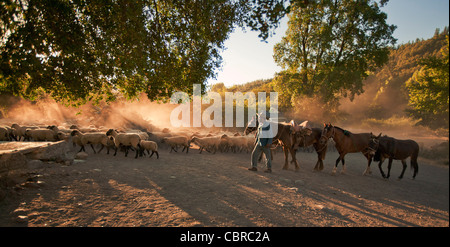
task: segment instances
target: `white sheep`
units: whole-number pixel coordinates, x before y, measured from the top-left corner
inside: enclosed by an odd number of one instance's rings
[[[152,157],[155,152],[158,160],[159,159],[158,146],[156,142],[152,141],[141,140],[140,143],[140,145],[142,153],[146,152],[145,151],[145,149],[150,156],[149,157]],[[151,155],[150,155],[150,151],[152,151]]]
[[[72,141],[74,148],[76,144],[77,145],[81,147],[79,151],[78,152],[84,151],[85,153],[85,149],[84,146],[81,141],[81,136],[75,135],[73,136],[72,137]]]
[[[156,142],[161,143],[162,139],[166,137],[172,137],[173,135],[169,133],[159,132],[147,132],[147,133],[149,137],[148,141],[149,140],[151,140]]]
[[[12,140],[10,138],[10,131],[5,127],[0,127],[0,141],[8,141]]]
[[[222,135],[221,138],[222,139],[227,141],[228,142],[228,146],[234,151],[232,152],[241,151],[244,149],[244,148],[248,150],[248,138],[245,136],[232,136]]]
[[[214,151],[215,154],[216,152],[219,147],[221,140],[221,138],[219,137],[205,137],[201,138],[197,137],[193,136],[195,137],[192,137],[191,142],[193,142],[198,146],[200,147],[200,152],[198,153],[202,153],[203,149],[204,149],[209,152],[211,151],[207,149],[215,150]]]
[[[117,149],[118,149],[122,146],[126,147],[125,153],[125,157],[127,157],[128,153],[128,148],[133,147],[136,151],[135,159],[136,157],[137,159],[140,148],[140,143],[141,139],[139,135],[138,134],[126,133],[119,133],[115,130],[113,129],[109,129],[106,133],[107,136],[112,136],[114,137],[114,141],[116,148],[114,155],[114,157],[117,153]]]
[[[190,142],[188,138],[184,136],[175,136],[171,137],[164,137],[161,142],[163,143],[167,143],[171,148],[170,153],[173,149],[176,153],[177,152],[176,148],[179,146],[183,146],[183,148],[182,153],[186,148],[186,153],[188,153],[190,145]]]
[[[251,152],[253,149],[255,145],[256,140],[255,136],[249,135],[245,136],[247,139],[247,150]]]
[[[71,132],[71,136],[76,137],[74,136],[78,136],[79,140],[76,140],[81,147],[82,147],[80,151],[83,150],[84,152],[84,145],[89,144],[95,153],[97,153],[94,148],[93,144],[101,144],[102,146],[98,152],[99,154],[103,149],[103,148],[108,146],[108,137],[103,133],[82,133],[78,130],[74,130]]]
[[[26,130],[29,129],[39,129],[39,127],[35,126],[21,126],[17,124],[12,124],[11,128],[13,129],[13,133],[12,131],[14,137],[17,141],[21,141],[22,136],[24,141],[28,139],[28,138],[26,135]]]
[[[33,141],[57,141],[59,140],[56,132],[53,131],[48,129],[27,129],[25,132],[25,139],[28,139],[29,141],[30,137]]]

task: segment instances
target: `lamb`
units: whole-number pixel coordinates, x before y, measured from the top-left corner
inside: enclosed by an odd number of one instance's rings
[[[209,152],[211,152],[207,149],[213,149],[215,153],[219,147],[221,139],[222,138],[216,137],[205,137],[201,138],[197,137],[193,136],[195,137],[192,137],[191,142],[193,142],[200,147],[200,153],[202,153],[203,149],[204,149]]]
[[[183,152],[186,148],[186,153],[188,153],[190,145],[190,142],[188,138],[184,136],[176,136],[172,137],[164,137],[161,142],[163,143],[167,143],[171,148],[170,153],[173,149],[176,153],[177,151],[176,149],[178,145],[179,145],[184,147],[182,151]]]
[[[129,147],[133,147],[136,151],[135,159],[136,157],[137,159],[140,148],[140,143],[141,139],[139,135],[138,134],[126,133],[119,133],[115,130],[113,129],[109,129],[106,133],[107,136],[113,136],[116,149],[114,155],[114,157],[117,153],[117,149],[118,149],[122,146],[126,147],[125,156],[126,158],[128,154],[128,149]]]
[[[83,145],[90,144],[92,149],[93,149],[94,153],[97,153],[94,148],[92,144],[101,144],[102,146],[100,150],[98,152],[99,154],[108,144],[108,137],[103,133],[87,133],[83,134],[78,130],[74,130],[71,132],[71,136],[76,137],[74,136],[78,136],[79,140],[76,140],[77,144],[78,144],[82,147],[80,151],[85,150]]]
[[[25,139],[28,139],[29,141],[30,137],[33,141],[57,141],[59,140],[56,132],[53,131],[48,129],[27,129],[25,132]]]
[[[156,142],[152,141],[141,140],[140,143],[141,151],[143,154],[146,149],[147,151],[147,153],[151,156],[148,157],[152,157],[155,152],[158,160],[159,159],[158,146]],[[150,155],[150,151],[152,151],[151,155]]]

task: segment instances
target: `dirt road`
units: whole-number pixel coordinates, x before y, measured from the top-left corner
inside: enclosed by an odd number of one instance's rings
[[[77,161],[69,166],[53,163],[38,163],[29,175],[35,182],[0,202],[0,226],[308,226],[449,226],[449,168],[419,158],[419,172],[416,179],[412,180],[409,168],[400,182],[396,178],[400,174],[401,164],[395,160],[389,181],[381,178],[377,164],[372,164],[372,175],[362,176],[367,162],[362,154],[350,154],[346,156],[347,174],[330,175],[337,153],[329,152],[325,161],[325,169],[321,172],[313,172],[316,154],[298,152],[297,157],[302,168],[296,173],[291,165],[290,170],[281,170],[284,158],[280,152],[275,156],[272,174],[264,173],[262,164],[258,172],[249,172],[250,154],[244,153],[211,154],[193,149],[188,153],[169,153],[165,150],[160,150],[160,159],[124,157],[122,152],[116,156],[90,153],[86,161]]]

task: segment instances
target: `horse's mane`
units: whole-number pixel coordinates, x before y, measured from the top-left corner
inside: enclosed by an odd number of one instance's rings
[[[337,126],[333,126],[333,127],[338,129],[342,131],[344,134],[344,135],[348,135],[352,133],[351,132],[347,130],[345,130]]]

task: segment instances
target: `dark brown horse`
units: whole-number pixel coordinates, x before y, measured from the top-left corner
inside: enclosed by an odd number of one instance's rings
[[[285,156],[285,163],[283,167],[284,170],[287,170],[289,165],[288,159],[289,151],[292,158],[291,163],[295,163],[295,169],[298,170],[299,166],[295,156],[297,154],[293,148],[293,133],[294,133],[292,125],[281,123],[274,123],[278,128],[277,134],[273,139],[273,144],[280,143],[283,149]],[[256,131],[259,124],[257,116],[252,118],[252,120],[248,122],[246,127],[243,134],[247,135],[254,131]]]
[[[381,134],[378,136],[371,135],[371,141],[369,145],[371,149],[376,150],[374,157],[374,161],[379,161],[378,165],[383,178],[390,178],[390,172],[393,160],[401,160],[403,167],[402,171],[398,179],[402,179],[407,166],[406,161],[407,157],[411,157],[410,162],[411,168],[415,169],[414,170],[413,177],[414,180],[418,172],[418,165],[417,161],[419,150],[419,145],[413,140],[399,140],[391,137],[385,136],[381,136]],[[389,158],[388,170],[388,174],[386,176],[382,169],[382,162],[387,158]]]
[[[323,161],[325,158],[327,150],[327,143],[323,144],[325,145],[320,144],[320,140],[322,132],[322,129],[318,128],[313,128],[309,129],[301,128],[295,128],[300,126],[293,127],[295,131],[293,139],[293,148],[295,152],[299,147],[307,147],[312,145],[316,151],[318,158],[317,162],[313,170],[319,171],[323,170]],[[291,124],[296,124],[291,121]]]
[[[330,124],[324,124],[324,128],[320,140],[320,144],[325,145],[329,138],[333,138],[336,148],[339,153],[339,155],[332,173],[333,176],[336,172],[339,161],[342,161],[343,168],[342,169],[342,173],[346,172],[345,171],[345,162],[344,158],[347,153],[353,153],[362,152],[367,159],[368,163],[367,167],[363,174],[364,175],[370,173],[370,166],[372,159],[373,155],[369,150],[369,145],[371,138],[371,133],[362,133],[356,134],[335,126],[333,126]]]

